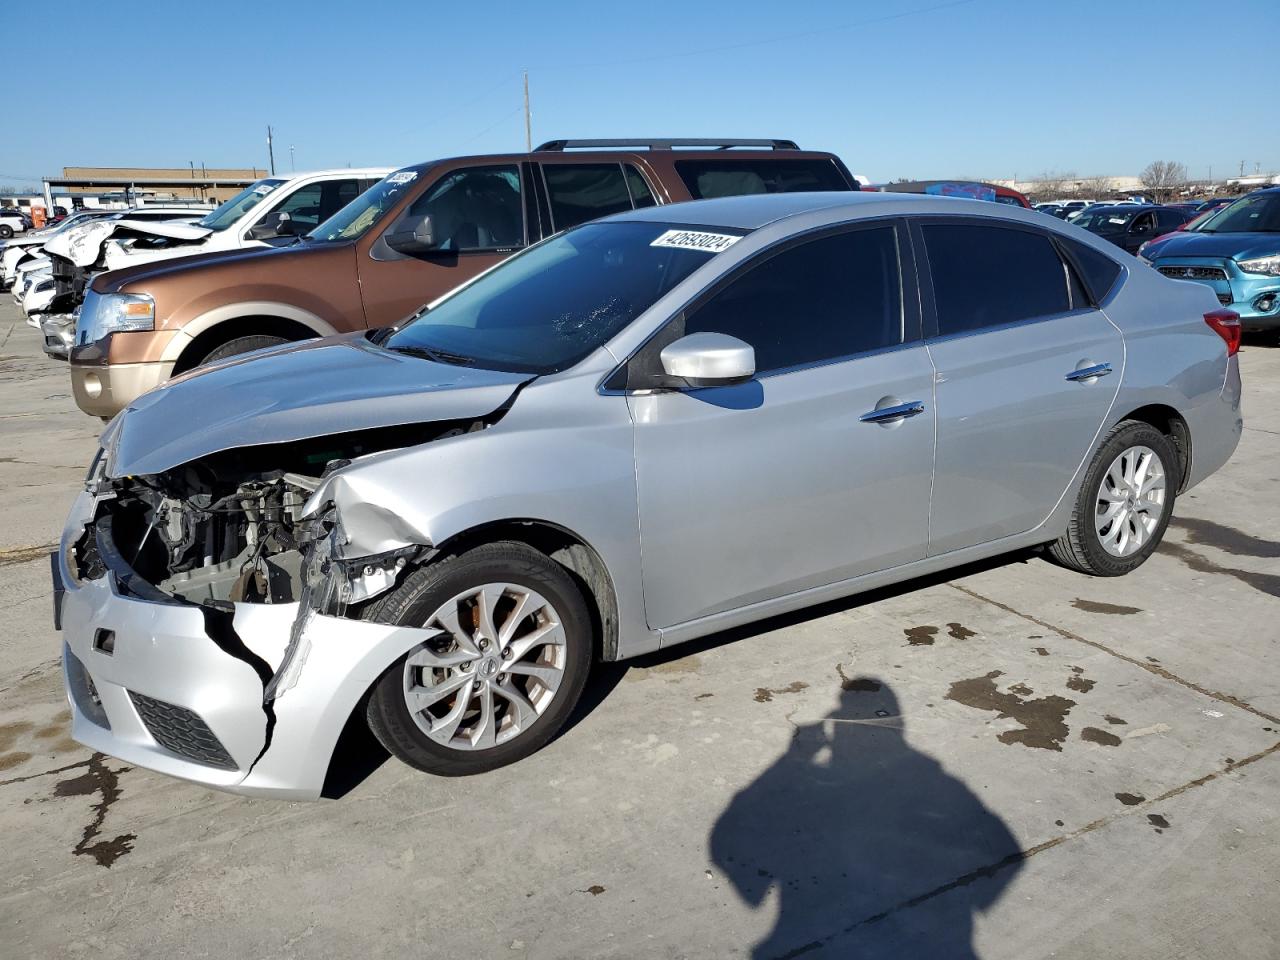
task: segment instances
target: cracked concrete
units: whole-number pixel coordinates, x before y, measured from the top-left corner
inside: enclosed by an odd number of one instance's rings
[[[0,433],[9,462],[0,462],[0,607],[4,612],[0,677],[0,826],[6,838],[0,909],[6,956],[126,956],[399,957],[412,954],[537,957],[938,957],[1025,958],[1274,957],[1280,934],[1280,820],[1274,799],[1280,786],[1280,596],[1268,588],[1280,574],[1280,439],[1280,351],[1247,345],[1243,358],[1248,426],[1234,463],[1180,502],[1164,548],[1134,576],[1098,581],[1019,557],[790,616],[598,673],[576,725],[537,756],[483,777],[440,781],[386,761],[340,800],[311,805],[239,800],[87,753],[68,739],[43,552],[57,534],[98,431],[66,398],[65,366],[39,358],[37,336],[0,304],[0,362]],[[1024,743],[1029,721],[1049,734],[1056,750]],[[485,905],[460,923],[455,903]],[[1026,711],[1048,700],[1051,717]]]

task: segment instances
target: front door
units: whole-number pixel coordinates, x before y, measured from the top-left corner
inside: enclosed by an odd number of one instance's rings
[[[920,559],[926,549],[933,450],[932,365],[919,339],[914,280],[904,286],[899,251],[910,257],[904,230],[889,221],[796,243],[751,263],[725,286],[678,318],[660,339],[704,331],[724,332],[750,343],[756,351],[757,379],[739,386],[629,396],[633,418],[645,604],[650,627],[662,628]]]
[[[1029,531],[1048,518],[1083,461],[1091,455],[1121,382],[1124,342],[1119,330],[1092,304],[1048,237],[1037,230],[954,219],[922,223],[915,232],[927,252],[934,306],[925,316],[931,335],[927,345],[936,369],[937,445],[929,554],[935,555]]]
[[[428,303],[499,262],[526,244],[527,234],[519,164],[496,164],[447,169],[406,209],[359,258],[359,279],[368,327],[394,325]],[[399,221],[430,215],[438,250],[411,256],[391,250],[381,238],[397,229]]]

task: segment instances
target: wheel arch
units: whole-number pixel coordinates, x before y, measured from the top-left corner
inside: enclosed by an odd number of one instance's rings
[[[1118,419],[1117,423],[1129,420],[1145,423],[1153,427],[1170,438],[1178,454],[1180,472],[1178,486],[1179,494],[1185,489],[1191,474],[1192,454],[1192,441],[1189,427],[1185,419],[1174,407],[1161,403],[1151,403],[1132,410]]]
[[[183,324],[178,336],[173,337],[161,359],[174,363],[174,375],[194,368],[204,356],[217,347],[237,337],[255,334],[277,336],[293,341],[332,335],[338,332],[333,325],[311,312],[286,303],[257,301],[228,304],[211,310]]]

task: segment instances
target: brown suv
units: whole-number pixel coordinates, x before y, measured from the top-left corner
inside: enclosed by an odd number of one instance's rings
[[[214,253],[102,273],[92,283],[81,306],[70,360],[74,396],[83,411],[106,418],[170,377],[212,361],[282,342],[395,324],[438,297],[529,244],[583,222],[631,208],[719,196],[775,192],[858,190],[857,182],[833,153],[803,151],[787,140],[565,140],[546,143],[530,153],[461,157],[409,166],[390,175],[292,245],[275,249]]]

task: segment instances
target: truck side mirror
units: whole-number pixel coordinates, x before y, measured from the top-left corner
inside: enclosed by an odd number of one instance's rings
[[[386,244],[397,252],[409,255],[425,253],[438,249],[431,217],[425,214],[417,217],[408,218],[400,223],[394,232],[389,232],[385,237]]]

